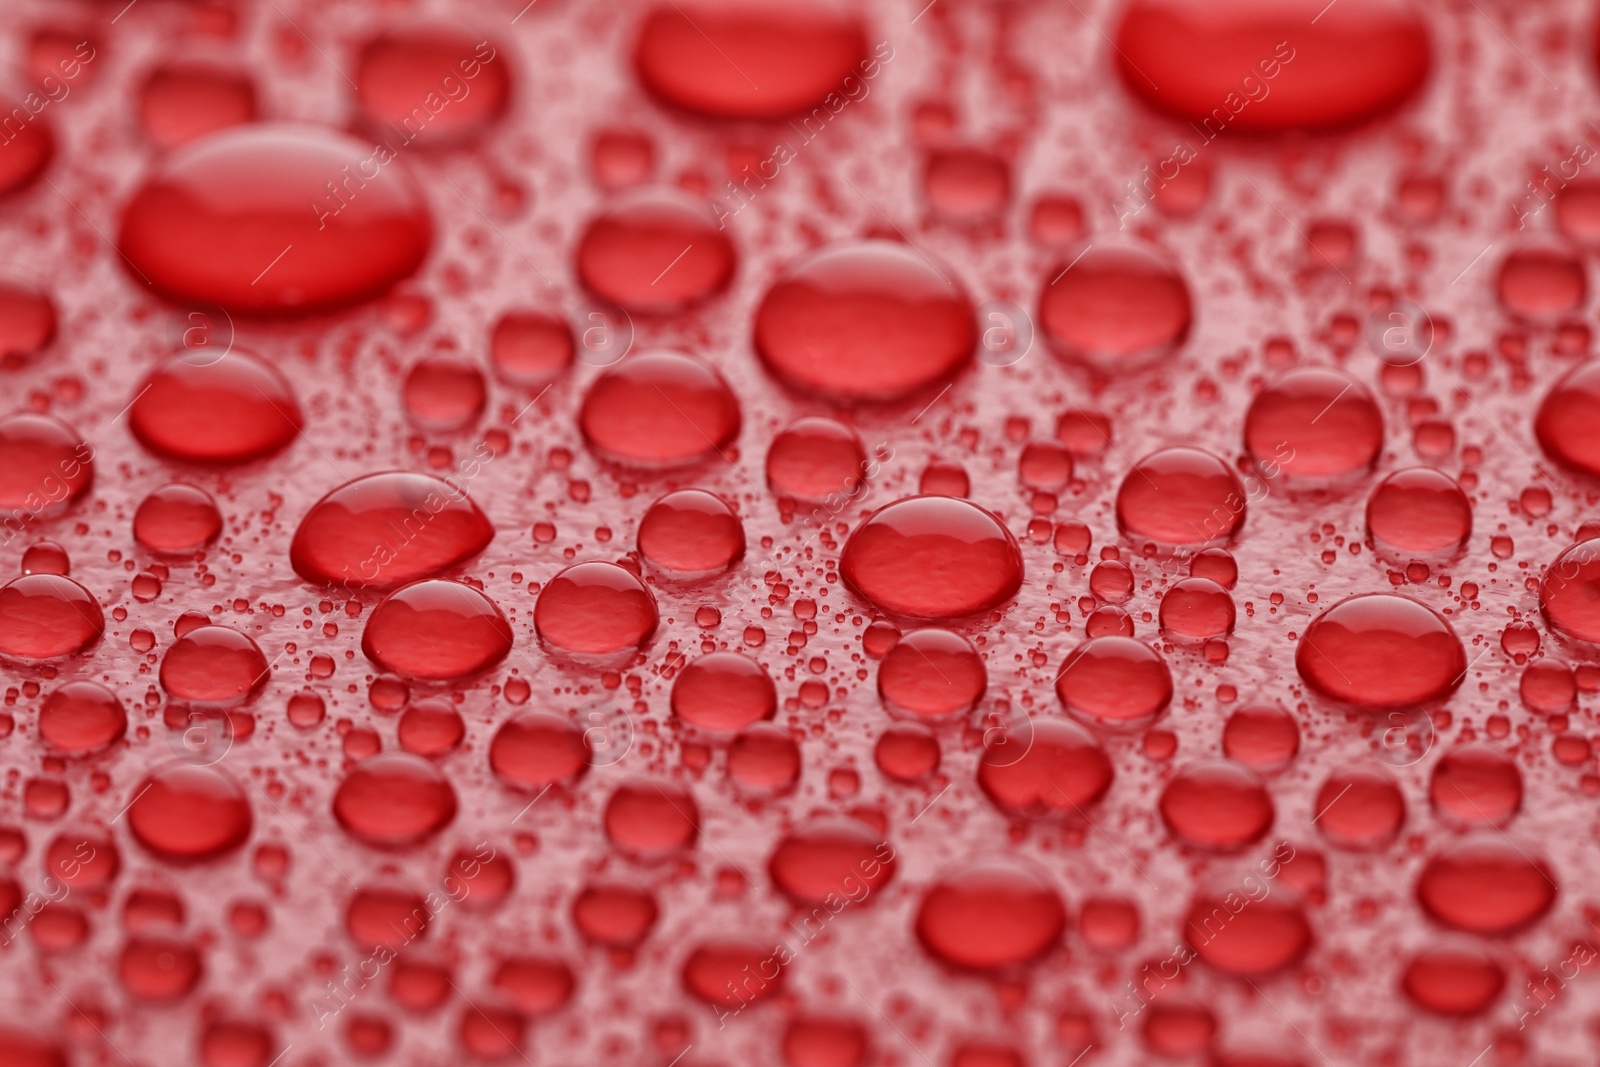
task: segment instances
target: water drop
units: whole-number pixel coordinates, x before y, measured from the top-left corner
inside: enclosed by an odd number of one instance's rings
[[[796,389],[852,402],[896,400],[945,380],[967,364],[975,351],[977,336],[971,300],[946,269],[936,266],[911,247],[891,241],[873,240],[830,244],[798,260],[765,292],[755,318],[754,340],[757,353],[771,372]]]
[[[881,610],[915,618],[951,619],[993,609],[1012,597],[1021,585],[1023,570],[1020,548],[1012,534],[990,513],[967,501],[949,497],[923,496],[899,500],[877,510],[851,534],[840,557],[840,574],[851,587]]]

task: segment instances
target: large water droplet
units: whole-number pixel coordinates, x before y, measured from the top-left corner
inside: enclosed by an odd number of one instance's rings
[[[188,554],[203,548],[217,538],[222,529],[222,519],[214,501],[204,490],[184,483],[171,483],[154,490],[140,502],[133,521],[133,533],[139,543],[154,552],[172,554]]]
[[[819,501],[832,497],[848,499],[860,491],[866,466],[866,453],[854,430],[829,418],[807,417],[790,424],[773,439],[766,457],[766,479],[774,493],[801,501]]]
[[[771,718],[777,707],[776,687],[765,669],[753,660],[733,652],[714,652],[693,661],[683,668],[673,685],[670,702],[673,713],[684,722],[709,730],[736,731],[756,722]]]
[[[87,492],[94,477],[93,449],[73,428],[52,417],[34,413],[17,413],[0,418],[0,506],[13,513],[10,518],[26,521],[25,515],[41,517],[58,513]]]
[[[1116,501],[1118,523],[1126,532],[1162,545],[1192,545],[1231,538],[1243,524],[1246,508],[1243,486],[1225,462],[1210,453],[1187,447],[1172,447],[1153,452],[1137,462],[1123,478]]]
[[[421,193],[390,151],[323,127],[253,123],[201,137],[162,157],[124,208],[118,246],[140,278],[173,300],[254,314],[301,313],[342,307],[378,296],[420,266],[432,242],[432,221]]]
[[[1600,476],[1600,420],[1594,419],[1594,412],[1600,408],[1600,361],[1590,361],[1575,367],[1552,386],[1539,406],[1534,423],[1535,433],[1543,450],[1555,460],[1587,474]]]
[[[1367,594],[1349,598],[1324,611],[1305,629],[1296,651],[1296,668],[1309,685],[1328,696],[1368,709],[1397,709],[1439,699],[1454,689],[1466,674],[1467,662],[1459,639],[1444,618],[1415,600],[1392,594]]]
[[[1057,352],[1068,358],[1096,363],[1109,369],[1137,365],[1167,354],[1187,339],[1194,313],[1188,286],[1179,271],[1165,256],[1144,245],[1109,245],[1098,243],[1052,266],[1040,295],[1038,309],[1043,332]]]
[[[1255,773],[1246,767],[1229,761],[1214,760],[1192,764],[1183,768],[1167,783],[1161,794],[1159,808],[1163,821],[1177,839],[1194,847],[1219,851],[1234,851],[1260,840],[1272,826],[1276,814],[1271,797]]]
[[[56,749],[70,755],[88,755],[104,750],[123,738],[127,727],[126,712],[115,694],[95,682],[76,681],[64,684],[50,693],[41,706],[38,721],[38,731],[41,738]]]
[[[771,854],[767,868],[775,886],[803,907],[847,900],[858,907],[893,879],[896,869],[894,850],[872,829],[856,819],[827,817],[812,821],[786,834]]]
[[[402,587],[379,604],[368,619],[362,637],[362,650],[376,665],[398,674],[430,681],[451,680],[480,672],[501,661],[510,651],[513,641],[510,625],[496,604],[478,590],[458,582],[430,579]]]
[[[981,860],[942,875],[925,891],[915,921],[915,932],[925,948],[937,958],[953,966],[975,970],[991,970],[1029,963],[1043,956],[1058,944],[1066,924],[1066,909],[1057,891],[1039,871],[1014,858],[998,857]]]
[[[104,629],[104,616],[98,603],[84,587],[67,577],[46,573],[23,575],[0,588],[0,655],[22,660],[47,660],[69,655],[84,650],[99,639]]]
[[[982,696],[987,684],[987,673],[977,649],[965,638],[946,629],[917,629],[903,636],[884,657],[879,667],[877,683],[879,695],[890,710],[926,719],[948,718],[970,710]]]
[[[840,557],[840,574],[860,594],[881,610],[915,618],[950,619],[996,608],[1016,593],[1024,576],[1021,554],[1015,538],[991,513],[962,499],[923,495],[900,500],[877,510],[851,534]]]
[[[1473,515],[1470,502],[1458,483],[1443,472],[1423,467],[1413,467],[1391,474],[1378,485],[1369,499],[1366,512],[1367,527],[1375,541],[1392,549],[1423,554],[1453,551],[1465,543],[1471,532]]]
[[[1223,891],[1203,891],[1194,897],[1183,926],[1183,935],[1200,959],[1223,973],[1248,978],[1262,977],[1295,964],[1311,946],[1312,932],[1302,907],[1286,890],[1259,898],[1243,896],[1234,885]]]
[[[723,572],[743,556],[746,545],[742,523],[732,507],[722,498],[703,490],[686,489],[669,493],[652,503],[640,522],[637,534],[638,551],[650,563],[679,577],[699,577]]]
[[[721,374],[707,364],[677,351],[657,350],[634,354],[601,374],[586,392],[579,414],[579,426],[592,449],[610,461],[644,467],[668,467],[698,462],[721,453],[737,436],[741,421],[739,402]]]
[[[340,825],[353,837],[375,847],[401,847],[429,838],[450,824],[457,812],[456,792],[448,780],[431,762],[409,753],[385,753],[366,758],[345,776],[333,797],[332,810]]]
[[[1510,821],[1520,809],[1524,795],[1521,774],[1512,758],[1497,749],[1475,744],[1464,744],[1448,750],[1434,767],[1429,783],[1429,797],[1434,808],[1440,815],[1468,824],[1482,821],[1499,827]]]
[[[1160,654],[1134,638],[1114,634],[1090,638],[1068,654],[1056,678],[1055,689],[1065,709],[1091,725],[1138,726],[1151,722],[1162,713],[1172,698],[1173,684],[1170,670]]]
[[[1317,16],[1314,25],[1296,9],[1261,0],[1136,0],[1128,4],[1114,36],[1115,63],[1125,86],[1158,110],[1196,124],[1208,141],[1225,131],[1270,132],[1340,127],[1367,121],[1397,108],[1422,86],[1432,63],[1427,27],[1419,15],[1394,0],[1358,0],[1337,4]]]
[[[869,50],[864,28],[855,16],[828,6],[791,3],[694,3],[654,8],[644,19],[633,60],[641,83],[665,103],[717,119],[768,119],[808,111],[842,89],[845,77],[854,74]]]
[[[944,380],[971,361],[977,338],[971,301],[947,268],[936,266],[909,245],[875,240],[831,244],[798,260],[765,294],[756,314],[754,340],[758,354],[771,372],[797,389],[851,402],[898,399]]]
[[[394,148],[448,144],[478,133],[505,112],[511,93],[510,61],[491,42],[442,24],[428,24],[387,31],[366,42],[359,52],[354,73],[356,97],[369,129]]]
[[[591,220],[578,241],[576,268],[580,280],[591,292],[629,311],[658,314],[677,312],[717,294],[728,284],[737,262],[734,248],[707,203],[673,187],[639,189],[626,194]]]
[[[1383,420],[1374,398],[1366,388],[1342,372],[1326,367],[1305,367],[1288,372],[1255,396],[1246,415],[1244,434],[1247,451],[1268,477],[1283,473],[1292,480],[1340,478],[1370,469],[1383,447]]]
[[[1534,923],[1551,908],[1557,896],[1557,887],[1549,866],[1506,838],[1480,837],[1449,843],[1429,857],[1415,885],[1418,900],[1429,916],[1450,927],[1484,935],[1508,934]]]
[[[1012,813],[1028,816],[1066,814],[1087,818],[1086,809],[1096,803],[1110,788],[1115,773],[1103,746],[1087,729],[1066,719],[1033,719],[1029,729],[991,738],[979,761],[977,783],[997,806]]]
[[[534,624],[541,641],[565,651],[581,655],[604,656],[638,647],[654,632],[659,618],[654,597],[634,574],[615,564],[595,561],[577,564],[558,573],[541,590],[534,612]]]
[[[364,476],[337,488],[317,502],[301,522],[290,545],[290,560],[296,572],[309,581],[358,588],[392,588],[435,575],[478,554],[494,537],[494,528],[472,499],[454,485],[422,473],[391,471]]]
[[[138,788],[127,812],[129,827],[140,844],[164,859],[176,862],[201,862],[219,858],[244,844],[254,824],[250,806],[243,788],[226,772],[214,766],[172,762],[150,774]]]
[[[690,791],[679,783],[662,780],[636,780],[623,783],[612,794],[606,805],[603,822],[607,837],[622,852],[645,859],[661,858],[685,850],[693,844],[699,833],[699,810]]]
[[[514,786],[536,792],[555,785],[571,785],[587,772],[590,761],[590,752],[577,725],[570,719],[545,711],[526,711],[506,721],[495,734],[489,750],[490,765],[501,778]]]
[[[237,348],[217,362],[195,362],[181,354],[152,372],[139,387],[128,411],[129,428],[144,446],[166,457],[198,463],[239,463],[273,454],[292,442],[303,426],[303,415],[288,381],[275,367]]]
[[[1586,272],[1583,260],[1576,255],[1563,249],[1544,247],[1534,247],[1514,250],[1502,261],[1495,281],[1497,294],[1502,306],[1514,314],[1534,319],[1550,319],[1574,311],[1585,303],[1588,295]]]
[[[168,648],[161,661],[160,678],[162,687],[175,699],[208,704],[225,704],[244,700],[264,686],[270,673],[268,661],[252,639],[236,630],[220,625],[204,625],[186,632]]]

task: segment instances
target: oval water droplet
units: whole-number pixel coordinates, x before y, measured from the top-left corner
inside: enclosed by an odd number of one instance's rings
[[[1429,33],[1420,15],[1394,0],[1358,0],[1348,5],[1341,2],[1317,16],[1314,26],[1296,10],[1252,0],[1135,0],[1127,5],[1114,35],[1114,61],[1125,87],[1156,109],[1194,124],[1208,141],[1227,130],[1251,133],[1328,129],[1363,123],[1394,110],[1416,93],[1429,75],[1432,60]]]
[[[448,779],[429,761],[408,753],[385,753],[368,757],[345,775],[333,797],[332,812],[342,827],[353,837],[373,847],[398,848],[430,838],[452,822],[457,812],[456,792]]]
[[[1343,600],[1318,616],[1306,629],[1296,649],[1296,666],[1302,678],[1322,694],[1367,709],[1400,709],[1443,698],[1461,682],[1468,665],[1459,639],[1443,617],[1416,601],[1394,594],[1363,594]]]
[[[135,839],[146,848],[167,861],[186,863],[210,861],[234,851],[248,839],[253,825],[252,811],[244,790],[232,776],[215,766],[173,762],[151,773],[136,790],[127,811],[128,824]]]
[[[290,546],[290,561],[295,571],[309,582],[335,584],[351,590],[361,588],[392,588],[433,576],[482,552],[494,535],[494,528],[476,504],[458,486],[422,473],[390,471],[360,477],[331,491],[314,505],[298,525]]]
[[[741,421],[740,404],[725,380],[713,367],[682,353],[666,349],[636,353],[604,371],[589,387],[579,412],[579,426],[589,446],[604,458],[621,464],[657,468],[696,463],[721,455],[739,433]]]
[[[542,588],[534,610],[534,624],[540,640],[563,651],[588,656],[605,656],[639,647],[655,631],[659,618],[654,597],[634,574],[615,564],[595,561],[577,564],[558,573]]]
[[[304,424],[300,406],[288,381],[275,367],[240,349],[233,349],[217,362],[200,362],[187,355],[176,356],[151,373],[137,389],[127,415],[130,429],[145,447],[165,457],[203,464],[240,463],[277,453],[295,439]]]
[[[735,248],[706,202],[674,187],[650,187],[626,193],[591,219],[578,241],[575,269],[583,285],[598,296],[630,312],[653,314],[678,313],[723,291],[732,277],[736,263]]]
[[[446,681],[476,674],[501,661],[511,650],[513,638],[509,621],[490,598],[467,584],[430,578],[401,588],[384,599],[369,616],[362,637],[362,652],[381,668],[404,676],[431,681]]]
[[[850,402],[895,400],[939,383],[968,364],[978,341],[971,300],[947,268],[935,265],[912,248],[889,240],[836,242],[800,258],[767,290],[755,315],[754,342],[758,354],[771,373],[797,389]]]
[[[422,194],[390,150],[320,126],[250,123],[200,137],[161,157],[133,194],[123,212],[117,245],[133,269],[166,297],[179,302],[221,307],[235,313],[278,314],[331,310],[374,298],[417,269],[431,247],[433,224]]]
[[[993,609],[1013,597],[1022,583],[1023,567],[1020,549],[1013,535],[989,512],[964,500],[937,496],[919,496],[897,501],[877,510],[851,534],[840,557],[840,574],[853,589],[881,610],[914,618],[950,619]]]
[[[669,105],[718,119],[771,119],[810,110],[843,82],[868,55],[866,31],[857,17],[842,8],[810,4],[780,3],[694,3],[657,6],[645,16],[632,60],[643,87]]]
[[[1051,266],[1039,298],[1038,314],[1045,336],[1059,355],[1113,369],[1131,368],[1166,355],[1186,340],[1193,321],[1193,307],[1187,282],[1166,256],[1143,244],[1106,244],[1098,241]]]

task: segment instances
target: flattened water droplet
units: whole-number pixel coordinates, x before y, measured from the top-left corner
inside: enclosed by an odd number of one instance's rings
[[[253,819],[250,805],[243,789],[231,775],[217,767],[178,762],[168,764],[150,774],[136,790],[127,812],[128,824],[136,840],[163,859],[174,862],[202,862],[216,859],[240,847],[250,835]]]
[[[685,722],[703,729],[718,731],[734,731],[774,716],[777,706],[776,687],[765,669],[753,660],[733,652],[713,652],[691,662],[683,668],[673,683],[670,700],[673,714]]]
[[[277,453],[295,439],[304,424],[301,410],[290,384],[275,367],[240,349],[235,349],[216,362],[198,362],[185,355],[175,357],[151,373],[138,388],[128,410],[129,428],[144,446],[165,457],[205,464],[240,463]]]
[[[1416,883],[1417,901],[1432,918],[1453,928],[1485,935],[1508,934],[1537,922],[1553,905],[1558,893],[1552,870],[1542,859],[1532,856],[1526,848],[1501,837],[1477,837],[1449,843],[1428,858]]]
[[[270,667],[261,650],[251,638],[226,626],[204,625],[186,632],[169,647],[161,660],[160,681],[163,689],[178,700],[207,704],[227,704],[244,700],[262,688],[270,675]]]
[[[178,302],[221,307],[235,313],[278,314],[331,310],[374,298],[417,269],[432,245],[432,221],[422,194],[390,151],[323,127],[280,124],[249,124],[202,136],[161,157],[125,207],[117,244],[133,268],[165,296]]]
[[[1187,338],[1192,324],[1193,307],[1187,282],[1166,256],[1143,244],[1113,245],[1097,242],[1051,266],[1039,298],[1038,313],[1045,336],[1060,355],[1114,369],[1129,368],[1167,355]]]
[[[494,528],[472,499],[452,484],[422,473],[391,471],[363,476],[335,489],[313,505],[299,525],[290,546],[290,561],[296,572],[309,581],[355,588],[392,588],[435,575],[478,554],[494,537]]]
[[[643,20],[633,62],[642,85],[665,103],[717,119],[770,119],[809,110],[841,85],[868,53],[868,42],[861,22],[843,9],[823,5],[788,3],[692,3],[656,7]]]
[[[1473,513],[1470,502],[1458,483],[1447,475],[1431,468],[1415,467],[1392,473],[1378,485],[1369,499],[1366,512],[1368,530],[1376,541],[1391,548],[1413,553],[1435,553],[1457,550],[1471,534]]]
[[[877,510],[851,534],[840,557],[840,573],[852,588],[881,610],[915,618],[950,619],[996,608],[1016,593],[1024,576],[1020,549],[1014,537],[992,514],[967,501],[949,497],[921,496],[897,501]]]
[[[140,502],[133,521],[133,534],[140,544],[154,552],[176,554],[187,554],[203,548],[217,538],[222,529],[222,519],[214,501],[204,490],[184,483],[171,483],[153,491]]]
[[[636,576],[618,565],[596,561],[577,564],[558,573],[541,590],[534,612],[534,624],[540,640],[564,651],[581,655],[604,656],[639,647],[655,630],[659,618],[654,598]]]
[[[1343,127],[1368,121],[1396,109],[1420,88],[1431,69],[1431,48],[1425,23],[1416,12],[1393,0],[1361,0],[1333,5],[1312,24],[1296,10],[1255,0],[1136,0],[1127,5],[1114,35],[1114,62],[1126,87],[1159,111],[1199,124],[1208,139],[1228,130],[1258,133]]]
[[[1064,709],[1091,725],[1138,726],[1151,723],[1163,712],[1172,698],[1173,684],[1170,670],[1161,655],[1142,642],[1127,636],[1107,635],[1090,638],[1067,655],[1056,678],[1055,689]]]
[[[1246,448],[1266,477],[1285,475],[1292,481],[1343,478],[1368,470],[1375,462],[1383,446],[1383,417],[1370,391],[1342,372],[1327,367],[1304,367],[1289,371],[1255,396],[1247,412],[1244,431]]]
[[[1296,649],[1296,666],[1303,680],[1323,694],[1366,709],[1401,709],[1442,698],[1455,689],[1466,673],[1467,661],[1459,639],[1444,618],[1415,600],[1392,594],[1365,594],[1345,599],[1322,613],[1306,629]]]
[[[579,413],[579,426],[589,446],[605,459],[624,464],[655,468],[697,463],[721,454],[737,436],[741,422],[739,402],[723,377],[710,366],[685,354],[668,350],[637,352],[604,371],[589,387]]]
[[[94,475],[93,448],[71,427],[52,417],[34,413],[16,413],[0,418],[0,506],[12,513],[12,518],[21,518],[18,512],[39,517],[56,514],[85,494],[92,484]]]
[[[925,891],[915,921],[916,936],[931,955],[954,967],[975,970],[991,970],[1034,962],[1057,945],[1066,925],[1066,909],[1057,891],[1039,871],[1015,858],[997,857],[978,861],[942,875]]]
[[[743,557],[746,545],[742,523],[732,507],[722,498],[703,490],[686,489],[669,493],[652,503],[640,522],[637,536],[638,550],[649,563],[681,577],[695,577],[721,573]]]
[[[1194,448],[1176,447],[1159,450],[1138,461],[1123,478],[1116,501],[1118,523],[1126,532],[1163,545],[1192,545],[1231,538],[1243,524],[1246,508],[1244,491],[1233,471],[1218,457]]]
[[[707,203],[673,187],[651,187],[627,193],[593,217],[580,237],[576,254],[576,272],[586,289],[630,312],[656,314],[678,312],[714,296],[726,287],[737,263],[734,247]]]
[[[1261,839],[1272,826],[1276,810],[1265,787],[1253,771],[1242,765],[1223,760],[1214,760],[1187,765],[1166,784],[1160,797],[1159,808],[1164,823],[1176,838],[1193,847],[1216,851],[1236,851]]]
[[[885,654],[878,671],[878,692],[886,707],[896,712],[924,719],[944,719],[969,711],[982,696],[987,685],[987,672],[976,648],[965,637],[947,630],[928,628],[908,632]]]
[[[58,658],[82,651],[100,639],[104,629],[104,616],[98,603],[85,588],[66,576],[39,573],[22,576],[0,587],[0,655],[22,660],[44,660]]]
[[[757,352],[771,373],[797,389],[846,401],[881,401],[902,398],[946,379],[971,361],[977,341],[972,303],[947,268],[934,265],[912,248],[895,242],[877,240],[835,243],[799,259],[767,290],[756,313],[754,340]]]
[[[442,24],[425,24],[390,30],[367,41],[358,53],[354,75],[356,98],[369,129],[398,147],[446,145],[476,135],[505,112],[511,93],[510,60],[490,41]]]
[[[334,796],[331,810],[342,827],[353,837],[373,847],[397,848],[430,838],[452,822],[458,810],[455,788],[433,764],[410,753],[385,753],[366,758],[343,778]]]
[[[81,756],[103,751],[122,739],[128,726],[126,712],[115,694],[97,683],[86,681],[75,681],[64,684],[52,691],[40,707],[38,729],[41,738],[56,749],[70,755]]]
[[[493,601],[469,585],[431,578],[402,587],[379,604],[368,618],[362,637],[362,649],[369,659],[384,669],[405,676],[431,681],[445,681],[476,674],[501,661],[510,651],[514,640],[508,620]]]

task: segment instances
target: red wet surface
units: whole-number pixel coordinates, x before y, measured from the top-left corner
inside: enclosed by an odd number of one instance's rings
[[[15,110],[0,135],[0,567],[0,1067],[510,1062],[817,1067],[1589,1063],[1600,1020],[1593,694],[1600,690],[1600,433],[1588,267],[1600,238],[1599,106],[1591,4],[1258,0],[873,0],[859,5],[481,0],[392,2],[13,0],[4,28]]]

